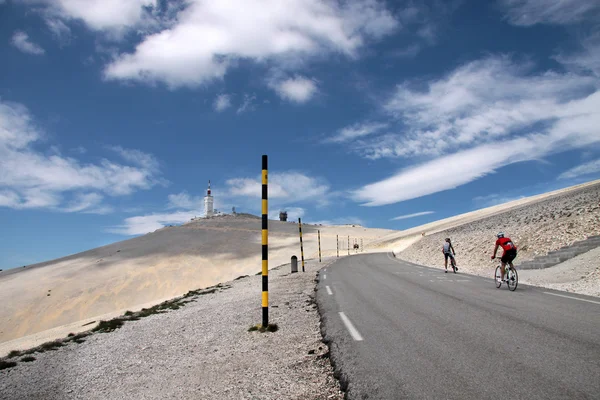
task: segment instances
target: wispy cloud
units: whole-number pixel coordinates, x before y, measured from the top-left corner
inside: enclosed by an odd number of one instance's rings
[[[44,20],[48,28],[61,45],[66,45],[70,43],[72,38],[72,34],[71,29],[60,19],[55,17],[48,16]]]
[[[11,44],[18,49],[23,52],[28,54],[37,55],[41,55],[45,54],[45,50],[40,46],[32,42],[29,38],[28,34],[22,31],[16,31],[13,35],[11,40]]]
[[[256,105],[255,106],[256,95],[254,95],[244,94],[244,99],[242,103],[238,108],[236,112],[237,114],[241,114],[245,112],[253,111],[255,109]]]
[[[305,202],[320,205],[324,205],[328,204],[331,196],[330,187],[324,180],[315,178],[298,172],[283,172],[269,174],[269,198],[274,201],[274,205],[281,205]],[[236,178],[227,180],[226,183],[228,187],[228,195],[235,197],[248,197],[256,199],[261,197],[261,181],[259,176],[254,178]]]
[[[139,190],[147,189],[162,182],[156,161],[153,156],[137,150],[129,150],[118,147],[113,147],[129,164],[123,164],[104,159],[97,163],[84,163],[77,159],[63,156],[57,151],[46,152],[39,147],[43,137],[42,132],[25,106],[15,103],[0,102],[0,181],[1,205],[17,209],[32,208],[47,208],[59,211],[76,212],[108,210],[106,206],[102,206],[99,201],[104,195],[111,196],[127,195]]]
[[[477,196],[473,198],[473,202],[479,207],[489,207],[510,202],[516,200],[526,197],[521,195],[519,196],[509,196],[502,194],[493,193],[493,194],[482,196]]]
[[[203,197],[197,196],[193,196],[185,191],[177,194],[172,194],[168,195],[168,208],[177,208],[187,210],[194,210],[203,209]]]
[[[140,235],[155,231],[167,225],[178,225],[190,221],[193,217],[202,215],[201,211],[178,211],[180,212],[152,214],[127,218],[125,219],[123,224],[108,229],[108,232],[125,235]]]
[[[581,41],[582,49],[574,52],[569,53],[561,52],[554,58],[559,62],[571,69],[577,73],[592,73],[598,78],[600,78],[600,32],[597,32]]]
[[[340,130],[337,134],[330,138],[325,140],[328,142],[333,142],[338,143],[349,142],[362,137],[368,136],[380,131],[389,125],[386,123],[364,122],[366,123],[358,123],[344,128]]]
[[[215,100],[213,106],[213,107],[217,112],[221,112],[231,107],[231,96],[227,94],[219,94]]]
[[[600,159],[598,159],[593,161],[587,162],[572,168],[562,173],[558,177],[558,179],[570,179],[593,174],[600,173]]]
[[[428,215],[435,213],[434,211],[423,211],[425,212],[421,212],[404,215],[396,217],[391,219],[392,221],[396,220],[400,220],[412,218],[421,216]]]
[[[576,23],[588,19],[592,20],[600,16],[600,3],[596,1],[583,0],[499,0],[500,4],[505,11],[508,19],[513,25],[529,26],[541,23],[563,25]]]
[[[539,74],[531,74],[532,64],[516,64],[505,56],[495,56],[467,63],[444,77],[430,82],[425,85],[408,82],[401,83],[394,94],[385,105],[385,109],[400,125],[398,134],[390,133],[368,141],[359,141],[354,147],[367,158],[376,159],[386,157],[435,156],[514,135],[520,132],[539,129],[542,124],[551,125],[564,115],[561,108],[565,102],[587,95],[598,87],[598,82],[594,77],[571,74],[561,74],[550,71]]]
[[[376,206],[395,203],[455,188],[494,172],[503,166],[519,162],[539,159],[550,154],[587,146],[600,141],[597,131],[600,121],[600,92],[596,92],[580,100],[573,100],[563,105],[558,118],[544,133],[532,133],[522,137],[485,144],[473,148],[437,158],[414,167],[407,168],[388,178],[365,186],[352,192],[353,198],[367,206]]]

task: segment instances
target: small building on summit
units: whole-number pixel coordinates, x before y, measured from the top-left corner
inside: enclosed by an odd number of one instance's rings
[[[287,216],[288,216],[286,211],[280,211],[279,216],[280,221],[286,222],[287,220]]]

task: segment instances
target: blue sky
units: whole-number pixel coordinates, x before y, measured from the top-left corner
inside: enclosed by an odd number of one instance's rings
[[[408,1],[346,0],[224,0],[214,1],[114,0],[0,0],[0,269],[26,265],[118,241],[202,214],[202,198],[210,178],[218,210],[260,213],[260,182],[261,154],[270,155],[270,209],[274,217],[281,208],[307,222],[358,223],[371,227],[402,229],[513,199],[600,178],[600,3],[587,0]]]

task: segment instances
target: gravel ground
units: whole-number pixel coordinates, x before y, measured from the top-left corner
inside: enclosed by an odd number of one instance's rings
[[[502,231],[515,242],[519,250],[515,265],[517,269],[521,262],[532,259],[538,255],[542,255],[590,236],[600,234],[600,183],[581,190],[560,195],[516,209],[423,237],[398,254],[397,257],[418,264],[444,268],[444,258],[441,250],[445,237],[450,237],[456,252],[457,263],[460,271],[483,276],[492,276],[498,262],[489,260],[493,250],[497,232]],[[598,273],[581,274],[574,272],[578,268],[564,270],[572,272],[568,275],[569,285],[564,287],[581,294],[598,295]],[[530,276],[528,284],[546,286],[547,277],[555,275],[556,266]],[[591,263],[596,262],[594,268],[598,266],[598,258],[585,261]],[[502,254],[501,248],[497,254]]]
[[[519,271],[519,278],[522,283],[545,287],[558,290],[569,292],[585,294],[600,297],[600,248],[597,248],[550,268],[538,270],[525,270]]]
[[[248,332],[249,327],[261,322],[261,276],[252,276],[230,282],[214,293],[200,295],[180,309],[127,322],[118,330],[108,333],[94,333],[81,344],[71,343],[56,350],[33,354],[34,362],[22,362],[22,356],[10,359],[18,362],[16,367],[0,370],[0,399],[282,399],[343,399],[343,394],[330,366],[328,347],[321,340],[319,315],[313,300],[317,270],[336,260],[330,258],[321,263],[309,261],[305,273],[289,274],[289,264],[270,271],[270,322],[278,325],[279,331],[271,333]]]

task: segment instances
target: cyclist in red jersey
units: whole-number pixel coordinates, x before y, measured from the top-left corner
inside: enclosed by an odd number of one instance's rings
[[[501,278],[502,282],[505,282],[505,268],[507,263],[514,268],[512,261],[516,258],[517,254],[517,247],[510,238],[504,236],[504,232],[499,232],[497,235],[497,239],[493,253],[491,257],[492,260],[495,259],[498,247],[502,247],[503,251],[503,254],[501,258]]]

